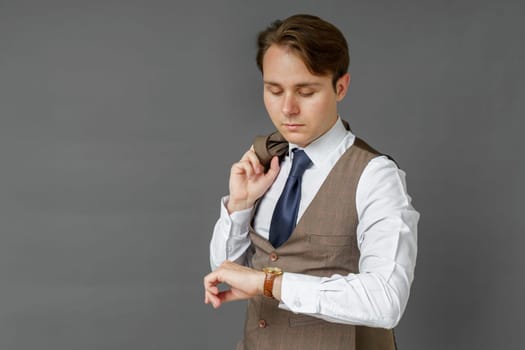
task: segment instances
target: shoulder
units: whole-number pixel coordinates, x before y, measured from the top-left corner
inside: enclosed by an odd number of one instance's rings
[[[359,181],[357,190],[364,198],[372,196],[374,197],[378,195],[384,199],[391,197],[395,197],[404,201],[409,201],[406,184],[406,174],[393,160],[384,155],[380,155],[370,160],[364,169],[361,177]]]
[[[367,159],[366,163],[362,171],[358,184],[357,191],[366,196],[375,193],[385,191],[390,195],[395,194],[395,196],[402,196],[406,195],[406,183],[405,179],[406,175],[396,162],[392,157],[377,150],[361,139],[356,137],[353,147]]]
[[[362,139],[358,137],[355,137],[355,140],[352,146],[357,150],[362,153],[366,155],[369,160],[371,160],[380,156],[384,156],[380,158],[386,158],[391,161],[394,165],[398,166],[395,160],[389,155],[381,152],[375,149]]]

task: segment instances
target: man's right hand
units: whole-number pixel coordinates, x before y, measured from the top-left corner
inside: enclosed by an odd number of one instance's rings
[[[280,170],[279,162],[277,155],[272,159],[269,170],[265,174],[263,167],[252,148],[245,153],[239,162],[232,165],[230,176],[229,187],[230,193],[227,208],[229,213],[250,208],[254,205],[255,201],[263,195],[269,188],[275,180]]]

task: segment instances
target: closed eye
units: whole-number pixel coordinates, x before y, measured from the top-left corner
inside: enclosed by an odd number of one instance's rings
[[[267,84],[269,85],[266,85],[265,90],[271,94],[275,96],[277,96],[281,95],[283,91],[284,90],[279,87],[274,85]]]
[[[299,91],[298,94],[302,97],[310,97],[316,92],[311,91],[313,92],[308,91],[310,92],[305,92]]]

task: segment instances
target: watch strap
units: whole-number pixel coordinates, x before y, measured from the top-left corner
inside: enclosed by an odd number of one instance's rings
[[[265,279],[264,282],[263,292],[264,296],[271,298],[275,298],[273,296],[273,289],[274,281],[277,275],[272,273],[266,273]]]

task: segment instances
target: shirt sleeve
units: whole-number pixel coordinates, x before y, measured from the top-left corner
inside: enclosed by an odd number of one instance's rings
[[[334,322],[390,329],[397,325],[405,309],[414,275],[417,251],[417,225],[420,214],[411,206],[411,199],[406,190],[405,173],[385,157],[379,157],[370,161],[359,180],[356,196],[356,204],[359,220],[357,231],[358,246],[360,250],[359,273],[344,276],[316,277],[290,273],[283,273],[280,307],[298,313],[307,314]]]
[[[212,238],[210,244],[210,261],[211,269],[214,270],[222,264],[226,260],[234,261],[240,264],[245,264],[245,258],[246,252],[251,243],[248,233],[248,228],[252,210],[251,208],[229,214],[226,205],[229,196],[226,196],[221,199],[220,210],[220,216],[214,227]]]

